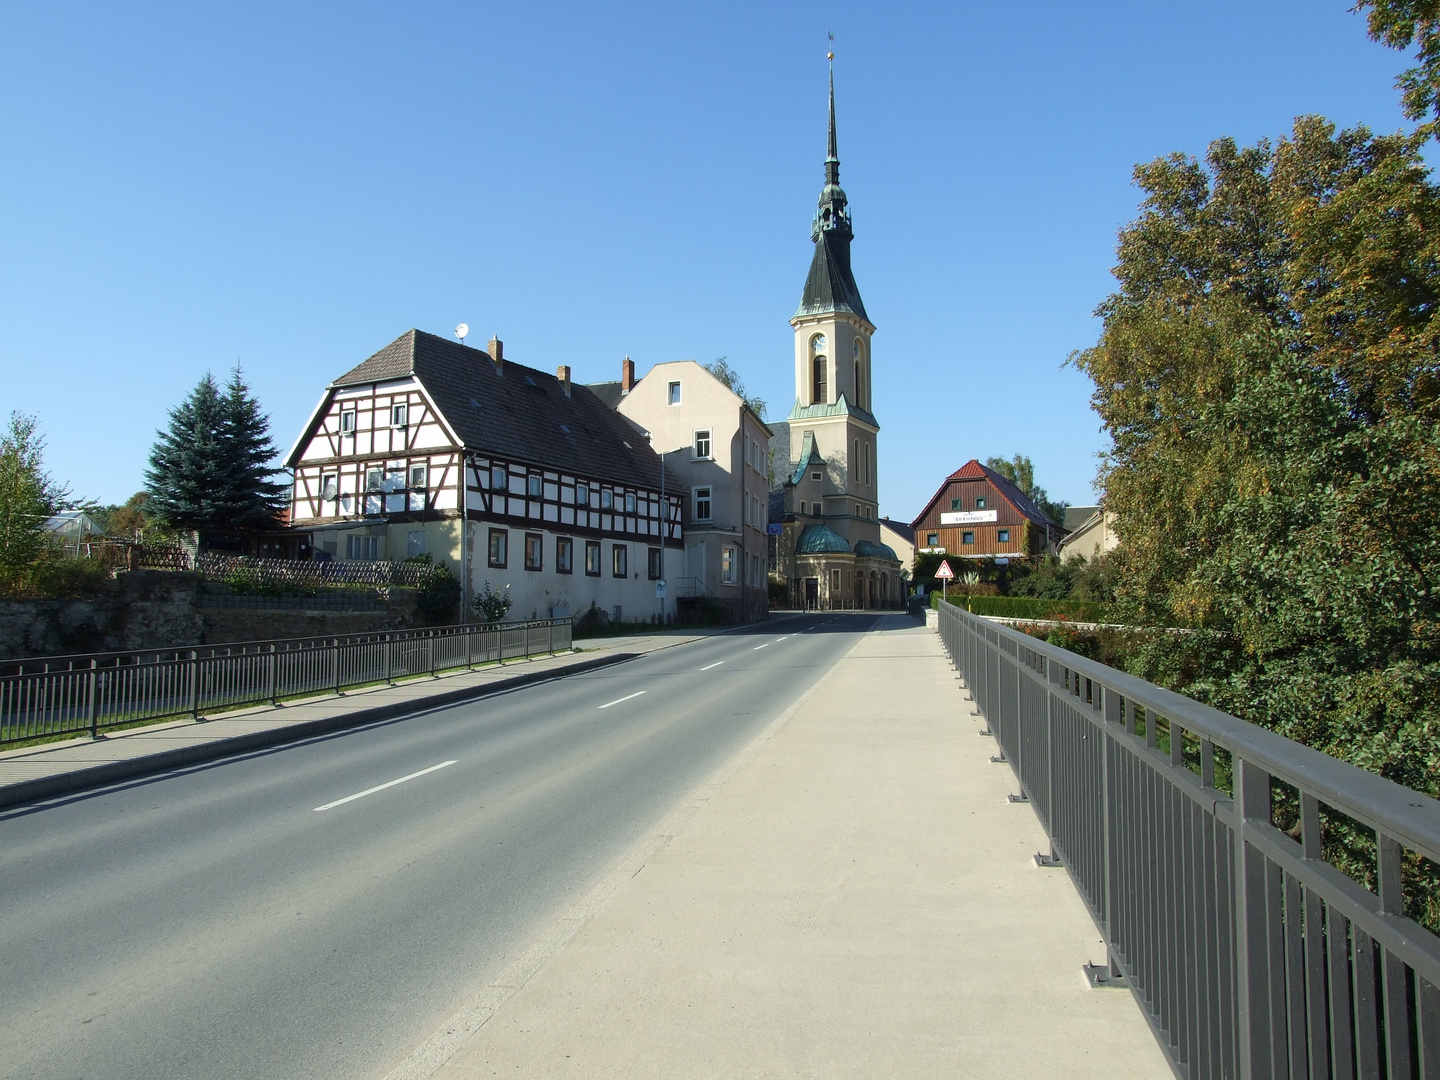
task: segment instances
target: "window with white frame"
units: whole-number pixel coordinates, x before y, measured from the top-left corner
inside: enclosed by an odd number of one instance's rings
[[[536,472],[531,472],[527,477],[527,496],[531,498],[538,498],[542,497],[542,475]]]
[[[628,515],[636,513],[637,501],[635,492],[627,492],[625,495],[625,511]]]
[[[491,470],[491,490],[499,492],[503,492],[507,489],[508,483],[508,476],[506,467],[502,464],[494,464]]]
[[[428,470],[426,464],[415,464],[410,466],[410,481],[409,486],[413,489],[422,490],[427,487]]]
[[[354,435],[357,425],[357,410],[353,407],[342,407],[340,414],[340,431],[342,435]]]
[[[732,585],[736,583],[736,548],[726,544],[721,551],[721,583]]]
[[[668,405],[677,406],[681,404],[681,383],[678,381],[671,381],[668,385]]]
[[[321,500],[332,501],[337,500],[339,493],[338,483],[339,479],[338,474],[331,473],[322,475],[320,493]]]
[[[354,560],[374,561],[380,559],[379,550],[380,537],[371,535],[349,535],[346,539],[346,558]]]
[[[498,529],[491,528],[489,532],[488,541],[488,565],[493,568],[506,568],[508,560],[508,530]]]
[[[384,480],[384,470],[379,467],[371,467],[366,470],[366,492],[377,492],[383,490]]]
[[[391,427],[396,428],[403,428],[407,426],[408,422],[408,403],[396,403],[391,406]]]
[[[694,458],[699,459],[707,459],[711,457],[711,433],[709,429],[694,431]]]
[[[590,504],[590,490],[588,485],[582,482],[577,484],[576,491],[576,504],[580,507],[588,507]]]
[[[712,490],[709,486],[694,488],[692,493],[695,520],[709,522],[712,516]]]
[[[613,492],[607,488],[602,488],[601,493],[601,510],[607,510],[613,509]]]

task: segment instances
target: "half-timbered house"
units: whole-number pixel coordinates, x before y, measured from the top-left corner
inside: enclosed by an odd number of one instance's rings
[[[1054,552],[1065,532],[1008,479],[973,458],[947,478],[914,521],[916,552],[982,559],[1021,559]]]
[[[484,589],[509,590],[512,618],[577,616],[593,604],[614,617],[645,618],[656,612],[661,543],[683,552],[683,492],[673,476],[667,477],[661,510],[661,461],[635,428],[561,368],[553,375],[505,360],[498,339],[485,351],[412,329],[330,384],[286,459],[294,474],[292,524],[321,558],[369,560],[429,555],[459,571],[467,597]]]

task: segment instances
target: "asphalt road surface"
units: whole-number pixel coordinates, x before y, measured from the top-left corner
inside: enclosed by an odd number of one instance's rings
[[[669,649],[630,662],[454,706],[0,814],[0,1077],[28,1080],[166,1080],[381,1077],[477,991],[543,924],[581,897],[615,859],[837,662],[874,619],[863,614],[789,618]]]

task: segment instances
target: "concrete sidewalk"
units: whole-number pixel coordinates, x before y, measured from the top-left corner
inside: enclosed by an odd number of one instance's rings
[[[264,705],[112,732],[97,741],[86,737],[0,752],[0,808],[239,753],[346,727],[396,717],[425,708],[454,703],[529,682],[579,672],[696,640],[699,634],[668,632],[654,635],[580,640],[573,651],[403,681],[395,684],[321,695],[276,706]]]
[[[1006,802],[1015,785],[1009,767],[989,762],[995,744],[982,737],[935,634],[897,615],[883,619],[788,715],[780,718],[448,1022],[391,1076],[471,1080],[482,1077],[1044,1077],[1167,1078],[1171,1072],[1129,992],[1088,989],[1081,965],[1105,959],[1101,940],[1065,871],[1036,869],[1031,859],[1046,843],[1030,807]]]

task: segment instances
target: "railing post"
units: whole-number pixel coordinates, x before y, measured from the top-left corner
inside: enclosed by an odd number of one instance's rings
[[[383,668],[384,680],[387,685],[393,685],[392,670],[392,654],[393,636],[390,632],[383,633],[384,655],[384,663]]]
[[[1271,1076],[1271,1035],[1269,1026],[1267,993],[1269,977],[1266,945],[1267,929],[1265,862],[1263,854],[1247,843],[1247,822],[1257,820],[1268,824],[1271,820],[1270,774],[1237,756],[1233,760],[1233,802],[1235,829],[1234,870],[1235,962],[1240,1080],[1268,1080]],[[1147,740],[1154,728],[1153,710],[1147,707]]]
[[[90,669],[87,676],[87,717],[92,739],[99,739],[98,722],[98,675],[97,671],[98,659],[92,658],[90,662]]]
[[[429,673],[433,678],[436,672],[435,663],[435,631],[429,631],[426,638],[427,644],[427,654]]]
[[[333,638],[331,648],[331,663],[332,667],[331,680],[334,691],[337,695],[341,694],[340,653],[340,644],[338,638]]]
[[[278,663],[277,652],[277,645],[273,642],[270,646],[267,667],[267,690],[269,699],[273,705],[278,705],[277,668]]]
[[[188,669],[189,680],[188,697],[189,710],[193,719],[198,719],[199,701],[199,691],[198,650],[190,650]]]
[[[466,663],[467,669],[473,669],[474,665],[473,651],[474,635],[470,626],[466,624],[463,630],[466,642]]]

